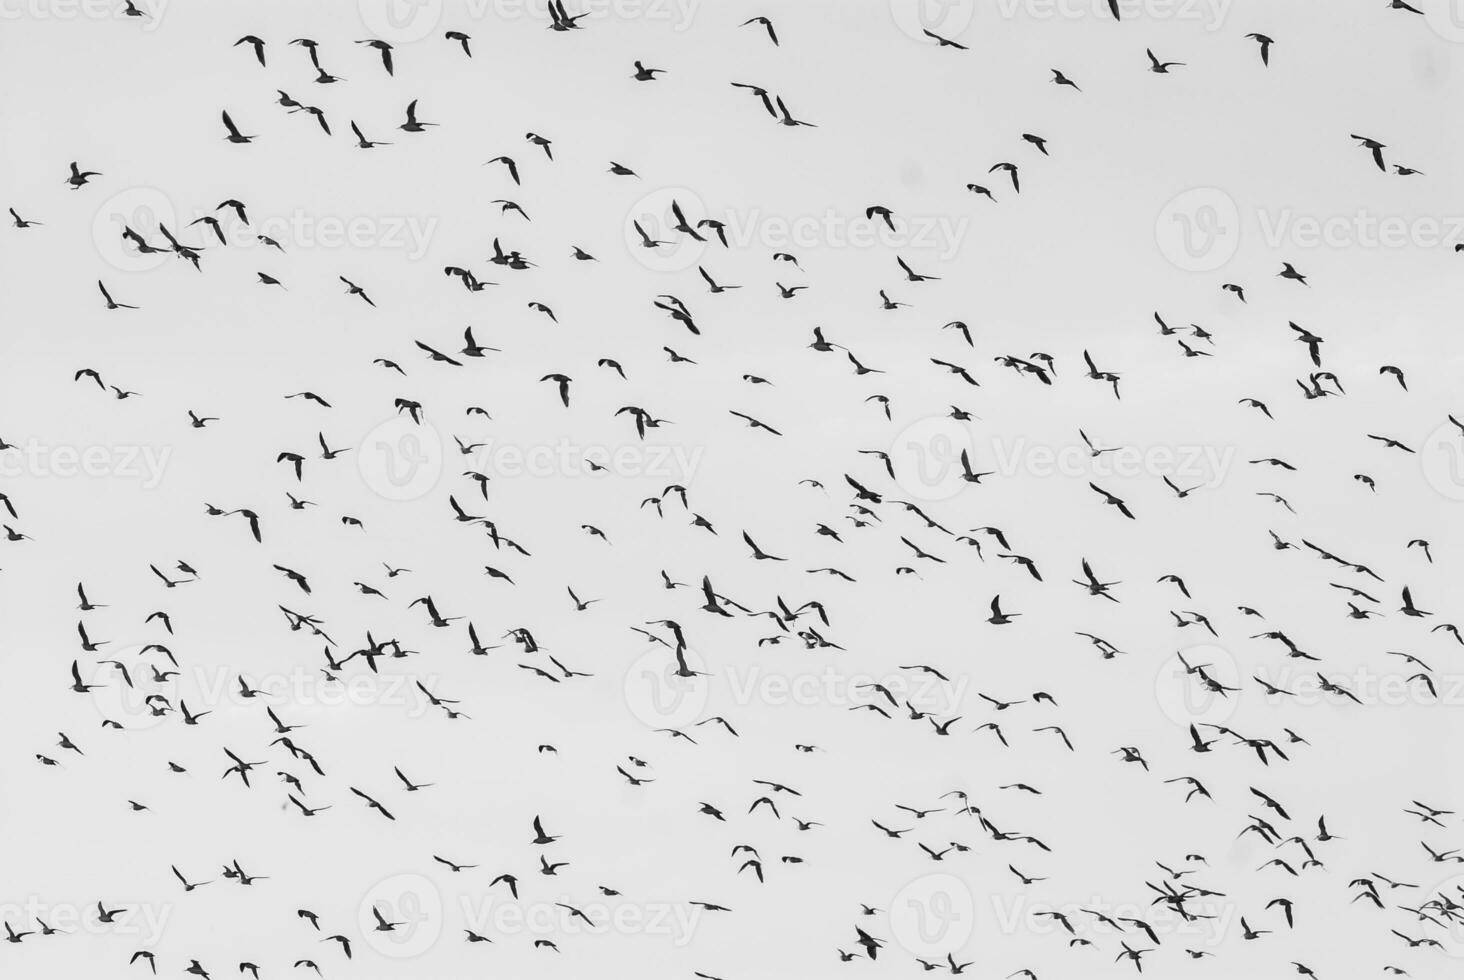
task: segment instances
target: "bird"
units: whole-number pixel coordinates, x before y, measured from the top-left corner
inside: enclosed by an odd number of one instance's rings
[[[134,310],[140,308],[134,305],[125,304],[114,301],[110,293],[102,281],[98,279],[97,286],[103,297],[108,310],[126,309],[130,309]]]
[[[1172,67],[1184,66],[1183,62],[1164,62],[1159,60],[1154,54],[1151,49],[1145,49],[1150,65],[1149,71],[1154,73],[1163,74],[1167,74]]]
[[[1116,508],[1122,515],[1132,520],[1136,519],[1123,500],[1097,486],[1096,484],[1090,482],[1088,487],[1103,498],[1105,503]]]
[[[375,147],[391,145],[387,142],[370,140],[364,135],[356,122],[353,119],[350,123],[350,128],[356,139],[356,147],[363,149],[371,149]]]
[[[1354,134],[1350,137],[1356,141],[1365,149],[1369,151],[1378,171],[1386,172],[1387,168],[1382,152],[1387,145],[1371,138]]]
[[[556,383],[560,399],[564,407],[568,408],[570,403],[569,394],[569,389],[572,379],[565,375],[557,373],[552,373],[541,377],[540,382],[552,382]]]
[[[388,75],[394,75],[394,69],[392,55],[393,47],[389,42],[378,39],[357,40],[356,43],[370,46],[378,51],[382,60],[383,66]]]
[[[70,173],[66,183],[74,190],[79,189],[88,183],[92,177],[103,176],[100,172],[92,171],[84,171],[80,170],[77,163],[74,161],[69,164]]]
[[[370,298],[363,288],[359,286],[342,276],[336,277],[347,286],[347,294],[350,295],[360,296],[362,300],[372,307],[376,305]]]
[[[1049,70],[1053,76],[1051,80],[1053,84],[1070,87],[1077,91],[1081,92],[1081,88],[1059,69],[1054,68]]]
[[[397,128],[404,131],[414,133],[425,132],[427,127],[439,125],[431,122],[419,122],[416,115],[418,100],[414,99],[408,105],[406,109],[406,121]]]
[[[995,625],[1006,625],[1011,623],[1014,618],[1022,614],[1003,612],[1000,606],[1000,594],[992,598],[990,605],[991,616],[986,621]]]
[[[745,27],[754,24],[762,26],[765,30],[770,40],[774,46],[779,46],[780,43],[771,20],[765,16],[755,16],[743,22],[741,26]]]
[[[234,42],[233,47],[248,44],[252,50],[258,63],[262,67],[267,67],[265,53],[266,42],[262,39],[255,35],[245,35]]]
[[[544,0],[485,33],[471,4],[342,12],[278,4],[264,20],[122,0],[102,15],[19,19],[14,62],[38,78],[0,125],[8,151],[7,351],[0,447],[0,580],[5,600],[13,871],[50,908],[12,909],[0,938],[54,975],[360,973],[354,957],[554,956],[611,976],[646,971],[631,934],[677,947],[660,972],[711,980],[842,970],[1026,978],[1112,973],[1334,976],[1341,968],[1422,974],[1464,918],[1446,736],[1456,625],[1449,518],[1464,481],[1446,262],[1464,251],[1448,220],[1448,172],[1412,144],[1444,81],[1447,5],[1373,1],[1344,18],[1218,20],[1172,49],[1135,3],[1008,5],[981,31],[972,4],[891,4],[889,21],[840,7],[618,8]],[[988,878],[1031,913],[982,929]],[[340,56],[365,66],[348,79],[322,67]],[[1078,886],[1103,900],[1063,907]]]
[[[223,111],[221,114],[222,121],[227,133],[226,140],[232,143],[239,144],[249,143],[258,137],[244,135],[239,132],[227,111]]]
[[[1252,32],[1246,35],[1247,38],[1255,41],[1259,45],[1260,56],[1264,66],[1269,66],[1271,46],[1275,43],[1268,35]]]
[[[948,47],[960,50],[969,50],[967,46],[951,39],[945,38],[924,27],[921,34],[936,41],[938,46],[942,48]]]

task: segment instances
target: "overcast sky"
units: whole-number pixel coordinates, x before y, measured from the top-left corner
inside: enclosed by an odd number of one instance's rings
[[[1454,176],[1464,24],[1436,0],[1420,16],[1370,0],[1125,0],[1117,24],[1103,0],[805,1],[593,0],[579,30],[555,32],[540,0],[139,3],[143,18],[92,0],[11,0],[0,6],[0,188],[27,226],[0,233],[0,483],[28,540],[0,541],[5,922],[72,931],[3,947],[7,976],[133,976],[141,948],[171,977],[195,959],[219,978],[249,960],[274,977],[311,958],[327,977],[907,977],[950,952],[976,976],[1132,976],[1118,945],[1151,946],[1072,910],[1148,918],[1164,942],[1143,961],[1153,976],[1341,976],[1453,976],[1464,939],[1404,913],[1455,877],[1421,849],[1464,847],[1456,816],[1437,828],[1403,812],[1413,800],[1464,811],[1446,756],[1460,733],[1464,650],[1434,626],[1457,619],[1464,470],[1457,334],[1464,190]],[[1325,865],[1294,877],[1262,862],[1306,857],[1241,833],[1252,813],[1313,840],[1319,814],[1340,840],[1311,844]],[[1209,862],[1183,881],[1223,893],[1187,906],[1214,919],[1182,923],[1145,888],[1192,853]],[[323,674],[325,638],[290,628],[279,606],[319,616],[336,658],[388,637],[412,653]],[[702,612],[701,577],[753,612],[821,602],[790,625],[839,645],[810,649],[771,618]],[[1277,740],[1291,759],[1266,766],[1227,738],[1205,757],[1188,752],[1191,720]],[[1297,383],[1315,369],[1287,322],[1313,330],[1343,392],[1305,400]],[[670,648],[631,630],[667,617],[681,623],[699,679],[677,680]],[[960,789],[1002,830],[1033,835],[1051,848],[994,840],[945,793]],[[161,225],[200,252],[200,265],[124,243],[123,226],[165,248]],[[1422,886],[1358,904],[1348,881],[1372,873]],[[780,126],[734,81],[763,86],[809,127]],[[322,765],[324,777],[277,745],[267,704]],[[838,962],[859,925],[885,942],[877,961]],[[261,881],[183,890],[236,859]],[[952,725],[947,739],[888,703],[870,683]],[[671,201],[692,221],[721,221],[728,243],[676,231]],[[1333,582],[1366,590],[1377,618],[1353,619]],[[846,473],[886,498],[857,523]],[[879,374],[856,375],[844,353],[809,350],[815,326]],[[448,495],[530,554],[452,518]],[[982,526],[998,526],[1044,581],[1003,557]],[[1050,386],[995,361],[1054,359]],[[697,336],[652,304],[669,293],[691,309]],[[289,803],[279,770],[303,779],[312,820]],[[1092,948],[1073,947],[1046,910],[1067,910]],[[1383,582],[1322,560],[1302,539],[1374,570]],[[333,132],[277,103],[282,93],[322,111]],[[761,853],[766,883],[739,869],[739,843]],[[1234,689],[1206,694],[1175,654]],[[1118,603],[1079,588],[1085,558]],[[1215,799],[1185,802],[1181,775],[1200,777]],[[331,84],[320,84],[298,37],[314,39]],[[259,513],[262,544],[240,516],[209,516],[206,506]],[[494,284],[472,293],[442,271],[452,265]],[[242,786],[223,750],[263,763]],[[491,265],[495,238],[534,267]],[[640,439],[626,405],[666,421]],[[1290,658],[1267,630],[1279,630],[1319,661]],[[1125,653],[1106,660],[1077,631],[1103,636]],[[1352,133],[1386,143],[1384,174]],[[1091,481],[1127,501],[1132,522],[1088,488]],[[416,598],[430,595],[451,626],[435,629]],[[1318,670],[1364,702],[1316,691]],[[1432,619],[1399,616],[1403,586]],[[1263,809],[1249,786],[1282,801],[1292,820]],[[370,38],[393,44],[394,75],[385,72]],[[785,562],[750,559],[742,531]],[[1139,747],[1150,770],[1118,761],[1119,746]],[[71,659],[97,691],[69,692]],[[1084,350],[1120,387],[1085,376]],[[254,142],[226,142],[221,110]],[[1409,950],[1390,929],[1446,944]],[[1016,622],[986,623],[994,594]],[[535,814],[560,841],[533,846]],[[399,130],[413,99],[425,133]],[[468,326],[486,356],[459,357]],[[1183,66],[1154,75],[1144,50]],[[70,161],[100,175],[68,187]],[[375,933],[373,906],[404,926]],[[471,657],[466,622],[493,652]],[[548,374],[572,377],[566,408]],[[1267,901],[1293,900],[1295,929]],[[984,480],[959,479],[961,449]],[[391,768],[432,787],[408,794]],[[465,363],[431,362],[416,340]],[[102,648],[78,649],[77,619]],[[1251,31],[1274,38],[1267,67]],[[541,652],[503,636],[528,628]],[[488,882],[515,873],[521,897]],[[127,914],[98,925],[95,902]],[[422,688],[466,714],[451,721]],[[1272,934],[1245,942],[1239,918]],[[77,582],[100,609],[78,613]],[[636,82],[635,60],[665,73]]]

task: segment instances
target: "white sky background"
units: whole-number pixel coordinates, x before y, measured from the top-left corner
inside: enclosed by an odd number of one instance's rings
[[[551,33],[539,7],[428,6],[396,33],[371,4],[170,3],[149,21],[26,0],[8,4],[0,44],[4,203],[43,226],[0,233],[4,285],[0,479],[32,541],[0,543],[6,921],[22,928],[32,908],[76,932],[3,947],[7,976],[124,976],[133,950],[152,948],[166,977],[196,958],[220,978],[248,959],[275,977],[308,956],[330,977],[746,977],[907,976],[949,950],[986,978],[1029,967],[1045,978],[1128,976],[1116,935],[1076,916],[1095,948],[1071,948],[1040,907],[1146,908],[1158,862],[1205,854],[1212,927],[1154,919],[1164,945],[1145,959],[1152,975],[1282,976],[1300,959],[1322,976],[1453,975],[1464,937],[1433,929],[1447,950],[1409,950],[1387,930],[1424,934],[1408,913],[1351,903],[1350,879],[1372,871],[1434,889],[1454,874],[1422,852],[1464,845],[1456,818],[1430,829],[1400,811],[1412,800],[1464,810],[1445,761],[1459,734],[1463,648],[1428,627],[1457,617],[1461,502],[1457,320],[1464,199],[1453,177],[1464,29],[1371,1],[1130,5],[1117,25],[1099,3],[979,2],[930,15],[966,52],[910,36],[914,6],[867,2],[600,4],[578,32]],[[184,667],[169,696],[211,713],[196,727],[148,717],[76,643],[76,581],[100,604],[85,623],[150,691],[140,645],[167,642]],[[659,569],[759,609],[820,599],[846,652],[757,645],[774,623],[701,613],[698,592],[660,588]],[[1047,579],[958,543],[887,502],[875,528],[849,524],[844,472],[955,530],[998,525]],[[1288,806],[1284,832],[1313,836],[1318,813],[1343,840],[1313,845],[1327,865],[1298,879],[1259,865],[1279,853],[1240,831],[1256,808],[1252,785]],[[938,666],[953,683],[922,698],[952,729],[846,710],[912,662]],[[285,628],[279,604],[319,615],[343,652],[390,635],[418,654],[319,684],[320,641]],[[512,645],[473,659],[462,622],[438,631],[408,601],[427,594],[490,642],[520,625],[583,677],[550,685]],[[1367,703],[1267,700],[1249,677],[1301,688],[1311,673],[1253,633],[1281,628]],[[1280,740],[1285,726],[1311,741],[1267,769],[1246,749],[1187,752],[1190,716]],[[718,216],[736,240],[698,250],[662,221],[647,230],[677,244],[650,252],[626,242],[631,218],[653,218],[673,195],[691,217]],[[893,804],[932,808],[960,787],[1003,829],[1033,833],[1053,851],[989,840],[974,819],[935,813],[899,843],[869,826],[918,827]],[[665,684],[667,654],[628,629],[663,616],[680,620],[708,678],[681,692]],[[233,697],[237,675],[285,686],[267,700],[328,773],[319,778],[277,746],[262,703]],[[1305,402],[1294,383],[1311,368],[1287,321],[1315,330],[1348,395]],[[628,452],[613,474],[515,469],[508,451]],[[202,270],[121,249],[118,217],[158,244],[157,219],[203,251]],[[1201,698],[1172,655],[1195,645],[1223,682],[1245,687],[1229,704]],[[246,202],[252,223],[225,249],[191,221],[228,197]],[[1270,544],[1268,528],[1373,567],[1383,584]],[[459,368],[427,362],[412,340],[456,352],[466,325],[498,352]],[[779,128],[733,80],[763,84],[818,128]],[[232,858],[268,880],[181,892],[169,864],[202,881]],[[448,494],[533,552],[518,557],[450,518]],[[992,362],[1036,350],[1058,360],[1050,389]],[[1153,319],[1213,333],[1213,358],[1185,358]],[[412,921],[400,944],[365,940],[371,901]],[[855,377],[843,357],[806,350],[814,324],[885,374]],[[1373,135],[1422,176],[1382,175],[1350,133]],[[668,499],[663,520],[638,503],[681,482],[715,538]],[[837,963],[859,924],[887,942],[877,962]],[[1372,591],[1381,619],[1353,621],[1332,581]],[[1086,556],[1123,602],[1112,605],[1069,584]],[[695,338],[650,304],[662,292],[684,299],[704,332]],[[952,446],[998,475],[953,493]],[[696,727],[696,746],[652,732],[721,714],[742,736]],[[1099,445],[1128,447],[1128,471],[1078,454],[1080,425]],[[248,791],[224,771],[223,746],[266,764]],[[326,111],[335,135],[273,103],[276,88]],[[622,923],[587,933],[551,911],[559,900]],[[1082,374],[1082,350],[1122,376],[1122,402]],[[520,273],[486,263],[495,235],[539,265]],[[305,779],[315,819],[287,808],[279,768]],[[181,560],[202,579],[169,592],[146,569]],[[670,422],[639,443],[620,406],[639,405]],[[120,402],[70,377],[85,366],[142,397]],[[109,687],[86,698],[66,690],[73,656]],[[313,37],[338,84],[319,86],[295,37]],[[261,513],[262,546],[238,518],[207,518],[203,502]],[[413,445],[427,458],[403,489],[382,476]],[[1424,695],[1393,649],[1429,662],[1440,698]],[[1059,702],[994,713],[976,691],[1015,701],[1042,689]],[[802,791],[749,816],[761,777]],[[735,844],[759,848],[769,881],[736,874]],[[1140,519],[1127,522],[1086,488],[1090,478],[1127,500]],[[1175,628],[1170,609],[1202,610],[1222,635]],[[410,686],[417,679],[471,717],[449,722]],[[441,274],[448,264],[501,284],[474,295]],[[1100,633],[1130,654],[1104,662],[1073,630]],[[96,900],[134,911],[122,929],[94,925]],[[356,39],[395,38],[396,77]],[[1183,248],[1173,229],[1186,217],[1221,233]],[[428,426],[394,422],[397,396],[423,402]],[[632,789],[613,768],[643,758],[655,783]],[[694,898],[734,909],[672,928]],[[992,594],[1023,617],[1005,628],[984,623]],[[1183,804],[1182,774],[1201,777],[1216,801]],[[103,173],[77,192],[63,185],[70,160]],[[933,865],[912,841],[971,845]],[[266,69],[233,40],[249,32],[269,42]],[[69,472],[65,451],[100,453],[97,473]],[[523,186],[482,162],[503,152],[518,160]],[[521,903],[486,883],[505,870],[520,876]],[[471,464],[492,475],[488,502],[459,473]],[[1118,745],[1141,746],[1152,773],[1116,761]],[[1432,620],[1396,615],[1405,583]],[[1264,903],[1283,894],[1296,902],[1295,931]],[[789,562],[752,562],[741,530]],[[929,364],[931,356],[967,366],[979,389]],[[708,296],[695,262],[740,291]],[[863,218],[874,203],[894,209],[895,234]],[[353,961],[317,939],[335,931],[357,942]],[[635,58],[667,72],[651,85],[629,79]],[[540,376],[574,377],[569,410]],[[374,794],[399,820],[368,812],[348,786]],[[429,133],[397,131],[413,97]],[[540,851],[571,863],[552,879],[535,871]],[[1144,48],[1188,66],[1149,75]],[[97,278],[138,311],[105,311]],[[221,108],[256,142],[223,141]],[[747,411],[785,434],[751,431],[726,410]],[[348,120],[391,147],[355,149]],[[309,455],[298,487],[278,452]],[[331,400],[332,410],[281,397],[306,388]],[[340,274],[367,288],[376,309],[344,294]],[[171,612],[176,637],[142,621],[156,608]],[[1286,260],[1310,277],[1310,288],[1274,277]],[[530,846],[535,813],[561,842]],[[741,21],[771,15],[782,46]],[[528,130],[554,139],[554,162],[523,139]],[[1265,69],[1247,31],[1277,40]],[[940,281],[906,283],[895,255]],[[1023,194],[988,166],[1019,163]],[[900,534],[948,562],[914,562]],[[269,566],[309,575],[308,598]],[[894,481],[861,448],[894,453]],[[1178,501],[1159,477],[1206,488]],[[1399,438],[1419,455],[1384,449],[1368,432]],[[350,453],[320,461],[316,432]],[[979,417],[964,427],[942,418],[954,403]],[[1011,748],[974,727],[999,717]],[[1062,724],[1078,751],[1032,728]],[[1405,370],[1409,391],[1376,372],[1382,363]],[[405,794],[390,768],[434,787]],[[322,935],[294,917],[300,906],[321,914]],[[452,876],[431,854],[481,866]],[[472,34],[471,61],[441,33]],[[451,439],[492,444],[467,461]],[[1048,881],[1021,889],[1006,864]],[[600,602],[576,614],[564,587]],[[941,324],[969,323],[974,350]],[[1154,579],[1182,574],[1193,599]],[[858,582],[805,574],[832,564]],[[1272,935],[1242,941],[1238,917]],[[1298,472],[1246,465],[1275,455]],[[1275,422],[1235,402],[1264,399]],[[785,302],[773,282],[810,287]],[[1055,66],[1084,91],[1049,84]],[[881,311],[877,289],[910,307]],[[290,511],[286,490],[320,505]],[[667,364],[665,344],[699,364]],[[864,398],[889,395],[893,420]],[[188,409],[221,421],[190,429]],[[286,254],[253,241],[265,227]],[[63,730],[87,755],[55,747]]]

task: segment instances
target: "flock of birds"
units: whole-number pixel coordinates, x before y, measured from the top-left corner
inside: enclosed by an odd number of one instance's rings
[[[373,563],[341,570],[324,544],[305,561],[283,557],[285,543],[342,528],[371,542],[372,518],[341,511],[319,479],[359,454],[327,368],[310,388],[258,396],[289,401],[293,427],[274,459],[258,461],[276,487],[272,499],[200,501],[195,557],[147,556],[136,567],[151,583],[146,605],[112,605],[116,585],[87,574],[83,556],[48,549],[57,529],[32,524],[39,489],[15,478],[1,489],[6,589],[45,559],[76,565],[74,649],[46,651],[61,707],[40,693],[13,735],[56,780],[83,779],[99,743],[128,743],[134,725],[151,730],[146,766],[166,731],[166,772],[178,780],[222,780],[236,794],[274,798],[282,821],[330,821],[355,806],[390,824],[419,817],[452,778],[387,762],[372,786],[336,777],[344,746],[236,667],[227,704],[178,684],[210,626],[190,616],[190,598],[223,564],[248,566],[277,579],[269,594],[238,598],[277,621],[277,640],[328,683],[404,671],[444,727],[424,724],[424,739],[472,739],[495,724],[457,690],[487,663],[504,668],[495,681],[553,714],[564,691],[616,673],[609,656],[560,643],[561,620],[514,621],[512,591],[530,585],[562,595],[562,617],[594,617],[607,643],[640,643],[682,693],[719,683],[710,637],[736,636],[745,658],[814,658],[833,665],[863,642],[840,621],[889,585],[983,569],[960,619],[978,646],[1004,641],[1042,612],[1040,598],[1075,588],[1097,611],[1145,600],[1176,635],[1258,648],[1294,674],[1243,677],[1179,653],[1181,698],[1285,704],[1314,680],[1326,711],[1365,713],[1372,707],[1274,600],[1214,593],[1170,567],[1153,568],[1154,589],[1112,580],[1100,555],[1053,559],[1037,514],[976,526],[982,492],[1004,477],[968,449],[951,458],[964,490],[948,500],[912,500],[895,440],[906,403],[934,397],[949,420],[974,426],[997,409],[1003,385],[1041,392],[1092,387],[1116,413],[1142,376],[1125,369],[1123,346],[1075,341],[1066,350],[1005,352],[985,345],[980,317],[925,323],[917,299],[925,284],[961,274],[890,254],[888,283],[867,287],[870,306],[903,321],[927,368],[912,376],[867,355],[839,325],[814,323],[756,370],[737,368],[747,400],[716,409],[735,422],[697,436],[757,453],[762,440],[801,439],[810,418],[758,409],[758,392],[803,376],[853,375],[865,395],[850,404],[807,406],[852,420],[868,443],[831,472],[777,472],[784,491],[823,513],[800,537],[770,538],[753,512],[703,507],[696,479],[616,500],[616,525],[500,509],[497,474],[471,467],[502,413],[472,374],[483,363],[508,372],[525,352],[495,338],[485,312],[470,326],[420,322],[370,279],[340,273],[338,303],[400,314],[409,339],[390,351],[349,351],[375,370],[374,409],[449,431],[468,470],[447,475],[420,506],[475,555],[493,600],[436,594],[414,584],[428,573],[382,548]],[[805,931],[828,977],[894,964],[892,975],[941,973],[1052,980],[1118,968],[1163,976],[1210,975],[1229,947],[1195,948],[1157,922],[1200,923],[1229,901],[1239,914],[1228,941],[1268,947],[1312,916],[1359,914],[1353,976],[1408,976],[1444,961],[1464,925],[1464,885],[1433,886],[1464,863],[1464,837],[1446,779],[1389,805],[1412,829],[1385,874],[1357,864],[1350,849],[1369,834],[1395,836],[1316,809],[1292,767],[1317,751],[1300,722],[1253,727],[1195,721],[1154,732],[1151,745],[1102,745],[1082,736],[1079,705],[1103,695],[1053,679],[1039,692],[981,691],[932,713],[887,679],[862,683],[845,719],[807,718],[808,739],[772,748],[785,765],[685,810],[653,805],[647,818],[679,849],[724,848],[721,825],[734,834],[723,877],[681,902],[736,923],[728,888],[773,890],[820,868],[797,844],[833,836],[853,852],[888,848],[914,877],[951,868],[979,893],[993,874],[1037,897],[1061,883],[1070,834],[1040,803],[1069,754],[1115,783],[1147,781],[1174,793],[1168,821],[1218,807],[1227,832],[1186,855],[1156,855],[1127,898],[1146,913],[1048,910],[1042,965],[996,946],[912,951],[894,932],[888,895],[836,895],[848,916],[839,932]],[[478,57],[470,32],[450,29],[409,48],[375,38],[246,35],[218,45],[279,106],[220,105],[217,138],[263,150],[280,127],[305,124],[376,154],[467,122],[437,115],[429,82],[434,62]],[[643,348],[588,352],[594,369],[539,372],[535,413],[612,413],[628,446],[674,432],[679,409],[635,377],[650,357],[689,371],[717,371],[704,335],[731,330],[715,305],[731,289],[794,305],[822,286],[804,254],[775,253],[767,281],[730,283],[716,265],[730,243],[725,222],[672,204],[659,229],[634,221],[627,254],[701,242],[704,259],[671,292],[647,291]],[[1295,578],[1334,592],[1337,616],[1380,621],[1421,711],[1439,700],[1440,667],[1464,646],[1439,569],[1452,560],[1448,541],[1413,537],[1386,554],[1357,554],[1344,542],[1314,540],[1287,481],[1301,466],[1274,443],[1245,457],[1244,470],[1276,480],[1255,491],[1273,518],[1233,529],[1258,561],[1287,552]],[[287,880],[312,874],[228,856],[213,879],[142,852],[133,861],[176,878],[178,903],[221,878],[270,895],[260,920],[299,920],[296,946],[237,963],[149,948],[115,948],[116,976],[351,976],[364,939],[353,908],[295,907]],[[1286,262],[1261,281],[1212,284],[1237,309],[1264,303],[1290,399],[1230,391],[1236,415],[1272,422],[1348,398],[1405,408],[1427,365],[1378,364],[1361,377],[1335,369],[1326,324],[1296,322],[1287,296],[1316,287],[1304,262]],[[849,721],[1031,757],[1027,780],[996,783],[975,770],[926,799],[894,799],[866,813],[832,809],[819,766],[841,752],[834,732]],[[531,133],[482,162],[483,179],[499,192],[488,263],[450,262],[427,288],[491,294],[501,281],[612,260],[569,240],[556,257],[514,248],[515,229],[557,202],[536,188],[568,157],[592,153],[571,132]],[[423,842],[425,867],[506,895],[563,895],[562,916],[596,926],[588,905],[623,893],[580,873],[598,860],[560,829],[568,817],[528,803],[521,840],[494,844],[500,856],[440,854]],[[711,741],[727,752],[764,737],[737,715],[711,714],[647,732],[651,749],[614,747],[603,768],[618,790],[664,798]],[[572,524],[595,547],[663,536],[663,569],[635,587],[646,599],[621,610],[582,580],[582,567],[541,547],[541,520]],[[159,403],[198,439],[225,439],[250,420],[178,400],[80,352],[67,378],[84,413],[125,413],[134,399]],[[128,251],[174,257],[202,276],[260,205],[225,194],[185,227],[124,225],[118,232]],[[11,231],[34,249],[62,249],[79,231],[60,218],[59,195],[104,195],[114,159],[57,165],[58,188],[11,186]],[[1145,488],[1120,490],[1101,476],[1074,481],[1068,505],[1088,521],[1138,525],[1216,491],[1157,473]],[[351,85],[335,68],[412,80],[392,133],[312,105],[309,89]],[[1393,482],[1419,479],[1415,438],[1393,428],[1347,434],[1367,463],[1352,480],[1380,498]],[[1013,153],[964,186],[987,207],[1023,196],[1023,154],[1061,163],[1062,134],[1023,133]],[[1223,358],[1218,331],[1155,310],[1150,325],[1179,359]],[[161,280],[129,279],[125,288],[101,275],[94,288],[123,331],[146,321]],[[818,134],[820,114],[786,93],[734,78],[771,124]],[[811,44],[764,15],[740,19],[711,8],[731,43],[757,42],[787,54]],[[1083,622],[1069,632],[1070,647],[1101,662],[1170,657]],[[1379,139],[1350,133],[1359,152],[1354,180],[1424,176]],[[888,651],[891,677],[948,682],[980,668]],[[289,247],[262,232],[258,287],[293,290]],[[13,945],[64,944],[64,928],[8,917],[4,937]],[[1288,944],[1265,975],[1325,976],[1306,946]],[[1313,877],[1330,882],[1345,913],[1294,904],[1293,888]],[[1075,99],[1101,99],[1076,66],[1033,79]],[[146,799],[94,800],[106,823],[160,816]],[[546,26],[555,33],[596,31],[597,21],[549,0]],[[1285,54],[1286,39],[1240,32],[1263,73]],[[676,73],[638,59],[624,67],[629,85],[676,85]],[[447,932],[485,950],[526,939],[477,931],[447,915]],[[931,58],[965,57],[974,42],[924,29]],[[1168,75],[1189,67],[1138,45],[1133,70]],[[372,904],[368,934],[409,928],[402,910]],[[871,201],[862,217],[893,230],[902,218],[900,201]],[[247,743],[209,736],[226,713],[251,719]],[[1410,432],[1442,427],[1464,448],[1464,421],[1451,416],[1409,420]],[[1260,842],[1269,856],[1259,867],[1236,868],[1227,850]],[[585,745],[544,741],[534,763],[549,768]],[[651,164],[604,157],[610,180],[636,180]],[[97,722],[87,702],[102,694],[137,711]],[[3,436],[24,439],[29,422],[23,405],[7,406]],[[548,294],[527,304],[548,331],[564,329]],[[408,635],[382,632],[377,607],[416,619]],[[693,971],[702,980],[751,977],[710,959]],[[1091,460],[1121,452],[1073,426]],[[532,939],[546,957],[594,937]],[[1157,761],[1160,746],[1194,755],[1188,769]],[[797,154],[802,133],[773,134],[777,153]],[[721,583],[727,566],[751,584],[734,596]],[[102,897],[94,912],[103,925],[125,911]],[[887,546],[899,558],[883,567],[868,555]],[[114,637],[142,630],[147,642],[124,647]]]

